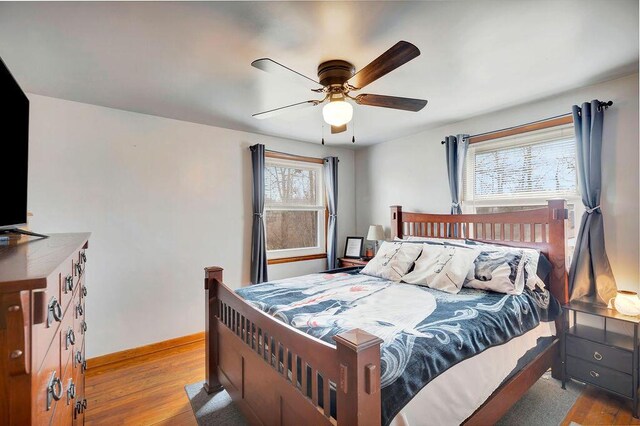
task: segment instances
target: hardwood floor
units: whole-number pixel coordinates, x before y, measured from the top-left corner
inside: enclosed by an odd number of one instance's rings
[[[88,407],[85,420],[87,425],[197,425],[197,424],[183,386],[204,379],[205,352],[204,340],[115,363],[92,368],[87,371],[86,388]]]
[[[185,385],[204,379],[204,365],[205,361],[204,340],[150,354],[89,369],[87,373],[86,392],[88,403],[86,418],[86,425],[166,425],[187,426],[197,425],[184,389]],[[573,422],[583,425],[640,425],[640,420],[634,419],[631,414],[631,404],[626,400],[588,386],[570,411],[561,425],[566,426]]]
[[[568,426],[572,421],[582,425],[640,425],[640,420],[633,418],[631,410],[632,403],[628,400],[590,386],[587,386],[584,392],[578,399],[563,422],[561,426]]]

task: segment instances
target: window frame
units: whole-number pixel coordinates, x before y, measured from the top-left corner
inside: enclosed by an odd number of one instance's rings
[[[268,265],[310,260],[319,259],[323,259],[327,258],[326,249],[327,233],[328,211],[324,181],[324,160],[320,158],[296,156],[292,155],[266,151],[265,156],[265,169],[271,165],[292,166],[297,166],[305,168],[317,169],[319,178],[317,184],[317,189],[321,203],[313,206],[287,205],[269,206],[265,199],[264,218],[265,216],[265,241],[268,237],[266,217],[267,211],[316,211],[318,215],[318,244],[316,247],[273,250],[266,250]]]

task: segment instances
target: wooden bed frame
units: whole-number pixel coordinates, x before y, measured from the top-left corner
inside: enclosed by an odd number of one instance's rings
[[[210,393],[226,389],[250,424],[281,425],[380,425],[381,419],[380,378],[380,339],[357,328],[335,336],[334,346],[306,334],[249,305],[223,282],[223,269],[219,267],[205,268],[206,312],[206,375],[205,390]],[[400,206],[391,206],[391,237],[421,236],[452,238],[447,234],[456,233],[459,237],[507,245],[540,249],[554,265],[549,280],[550,290],[561,303],[567,303],[567,277],[565,265],[565,230],[567,213],[565,200],[552,200],[546,208],[508,213],[464,215],[440,215],[403,212]],[[549,347],[498,389],[464,424],[483,425],[495,423],[529,388],[551,366],[555,378],[561,374],[557,338]],[[337,419],[333,417],[330,408],[330,387],[325,385],[328,380],[335,389],[335,408]],[[561,318],[556,321],[557,334],[561,332]],[[324,384],[321,395],[318,386],[320,377]]]

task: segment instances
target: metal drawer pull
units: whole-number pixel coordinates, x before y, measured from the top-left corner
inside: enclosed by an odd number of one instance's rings
[[[65,282],[64,287],[65,293],[68,293],[70,290],[72,293],[73,289],[73,276],[71,275],[69,275],[65,277]]]
[[[81,367],[81,372],[84,374],[87,370],[87,361],[85,360],[83,360]]]
[[[82,334],[86,333],[87,329],[87,325],[85,320],[81,321],[81,330]]]
[[[81,258],[83,263],[86,263],[87,259],[87,257],[85,251],[82,251],[81,254]]]
[[[47,412],[51,407],[51,405],[54,399],[57,401],[61,399],[63,391],[62,383],[60,379],[56,377],[56,373],[55,369],[52,373],[51,377],[47,386]]]
[[[83,412],[84,411],[82,402],[81,401],[77,401],[75,405],[74,414],[74,419],[77,419],[77,415]]]
[[[70,326],[66,334],[66,347],[67,351],[69,349],[69,345],[75,345],[76,340],[74,331],[73,330]]]
[[[599,361],[603,359],[603,357],[600,353],[596,351],[595,353],[594,351],[593,358]]]
[[[67,396],[68,398],[67,405],[69,405],[72,399],[75,399],[76,393],[76,388],[74,382],[73,384],[73,380],[70,380],[70,382],[69,386],[67,390]]]
[[[600,375],[599,373],[592,370],[588,373],[594,378],[598,378]]]
[[[80,400],[82,401],[77,401],[75,405],[74,414],[74,419],[77,419],[77,415],[83,413],[87,408],[87,400],[85,399]]]
[[[77,317],[84,315],[83,314],[83,308],[81,303],[78,303],[77,307],[76,305],[76,309]]]
[[[50,326],[54,320],[60,322],[62,319],[63,314],[62,313],[62,309],[60,304],[56,298],[52,297],[48,305],[48,309],[47,326]]]
[[[82,269],[82,265],[80,263],[76,263],[76,270],[78,275],[81,275],[83,271]]]
[[[75,360],[77,364],[81,364],[83,360],[82,358],[82,354],[80,350],[76,351]]]
[[[83,296],[85,296],[86,298],[87,294],[87,290],[86,286],[83,286],[82,288],[82,292]]]

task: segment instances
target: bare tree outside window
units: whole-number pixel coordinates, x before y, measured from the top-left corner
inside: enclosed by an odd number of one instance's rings
[[[577,191],[575,143],[566,143],[571,141],[554,141],[550,142],[478,153],[475,157],[475,183],[474,194],[476,199],[523,194],[533,194],[539,196],[546,194],[563,193],[572,193]]]

